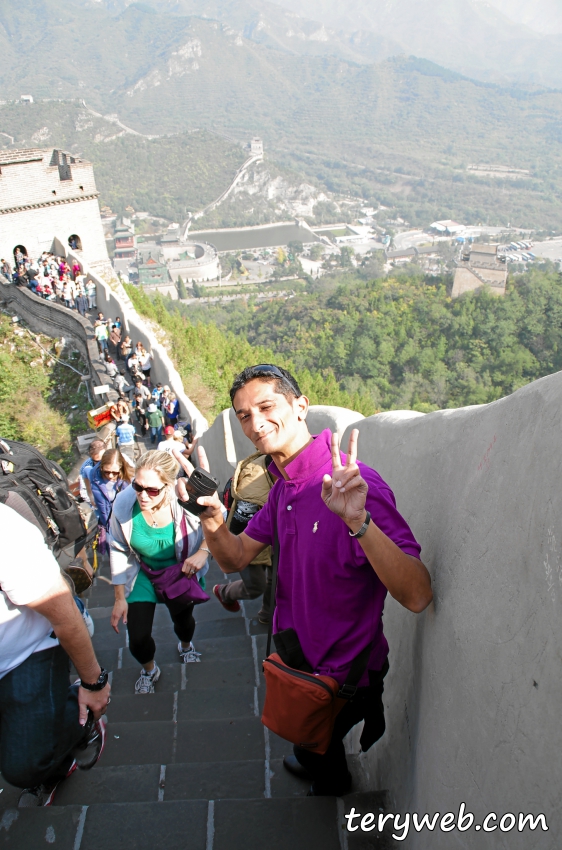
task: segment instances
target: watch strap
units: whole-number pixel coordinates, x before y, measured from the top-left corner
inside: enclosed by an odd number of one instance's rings
[[[364,522],[360,528],[356,533],[349,532],[349,536],[353,538],[358,539],[362,537],[366,532],[371,520],[371,515],[369,511],[366,512],[366,517]]]
[[[107,671],[103,668],[101,668],[100,676],[98,678],[97,682],[92,684],[88,683],[84,683],[81,679],[81,687],[89,691],[93,691],[93,692],[102,690],[106,685],[108,681],[109,675]]]

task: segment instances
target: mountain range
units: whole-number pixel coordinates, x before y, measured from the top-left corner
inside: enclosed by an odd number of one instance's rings
[[[141,133],[161,136],[209,128],[240,142],[261,134],[269,157],[332,191],[380,201],[416,224],[431,216],[506,221],[532,226],[556,226],[560,219],[559,197],[562,186],[562,92],[520,84],[503,85],[475,80],[422,58],[394,54],[393,41],[373,32],[369,37],[377,62],[342,56],[354,40],[274,3],[249,0],[167,0],[139,3],[122,0],[19,0],[17,16],[0,4],[1,91],[4,99],[17,100],[22,93],[45,99],[82,100],[104,115],[118,114],[122,121]],[[510,166],[525,171],[514,181],[466,171],[474,163]],[[408,0],[389,2],[351,0],[348,6],[366,28],[370,8],[401,8]],[[13,132],[15,113],[0,109],[0,132],[27,138],[41,133],[43,124]],[[496,9],[472,0],[473,7],[485,8],[490,16],[501,15]],[[337,9],[335,3],[318,1],[318,7]],[[318,0],[302,0],[303,13]],[[48,143],[63,144],[52,133]],[[461,0],[449,0],[452,11]]]
[[[51,66],[48,45],[61,44],[63,52],[56,55],[62,66],[53,78],[72,78],[64,53],[72,44],[79,65],[93,64],[99,74],[97,36],[102,36],[107,49],[101,51],[109,72],[118,57],[107,55],[110,49],[130,55],[130,50],[143,45],[143,33],[123,33],[122,18],[132,7],[154,15],[154,36],[144,57],[149,62],[162,46],[161,37],[184,28],[183,20],[192,16],[219,22],[233,30],[240,38],[296,55],[333,56],[365,65],[403,54],[419,56],[478,80],[562,88],[562,0],[379,0],[299,0],[85,0],[21,0],[16,16],[6,3],[0,11],[0,46],[7,50],[3,57],[27,57],[31,47],[38,52],[34,64]],[[127,36],[124,43],[116,44],[110,31]]]

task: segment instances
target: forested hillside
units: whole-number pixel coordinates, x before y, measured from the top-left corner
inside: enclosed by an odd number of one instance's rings
[[[329,398],[335,380],[343,393],[361,397],[354,407],[365,413],[390,409],[413,409],[421,411],[491,402],[540,377],[562,369],[562,276],[548,264],[509,279],[506,297],[498,298],[486,292],[470,293],[454,301],[449,298],[451,279],[425,277],[413,268],[375,281],[348,276],[322,281],[322,291],[305,292],[285,301],[274,300],[257,307],[251,301],[230,303],[227,308],[203,305],[184,308],[193,356],[210,337],[220,340],[224,331],[234,346],[235,366],[264,359],[266,346],[281,363],[291,362],[297,371],[326,378]],[[232,372],[230,358],[218,347],[217,371]],[[177,302],[165,302],[172,315],[180,309]],[[328,402],[319,391],[314,400]]]
[[[0,437],[28,442],[38,448],[48,457],[59,462],[68,472],[79,456],[72,440],[87,430],[86,413],[91,406],[79,374],[85,374],[87,370],[78,353],[63,349],[60,359],[74,367],[74,371],[56,360],[55,341],[42,335],[31,334],[13,323],[9,317],[0,314]]]
[[[188,212],[198,211],[219,196],[229,184],[247,155],[240,145],[208,131],[186,132],[160,138],[149,138],[125,132],[120,125],[94,114],[77,101],[29,103],[9,103],[0,108],[0,129],[5,135],[0,137],[0,147],[47,147],[51,145],[66,149],[91,161],[95,169],[96,184],[101,194],[100,202],[122,215],[128,205],[173,220],[183,220]],[[9,137],[15,139],[12,146]]]

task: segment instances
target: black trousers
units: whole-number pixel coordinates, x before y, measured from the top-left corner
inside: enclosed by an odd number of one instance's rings
[[[129,649],[134,658],[143,665],[153,660],[155,656],[156,645],[152,635],[153,622],[156,603],[148,602],[132,602],[128,609],[127,626],[129,637]],[[169,601],[165,603],[169,611],[174,627],[174,632],[183,644],[191,642],[195,628],[195,621],[193,615],[194,603],[187,604]]]
[[[293,749],[297,759],[312,777],[312,790],[316,796],[340,796],[351,791],[351,775],[348,769],[343,739],[352,728],[364,719],[365,724],[361,739],[361,747],[364,752],[385,733],[384,707],[382,701],[382,696],[384,689],[384,677],[388,671],[388,661],[379,672],[369,671],[370,685],[358,689],[355,697],[346,704],[337,716],[330,745],[324,755],[320,755],[295,745]]]

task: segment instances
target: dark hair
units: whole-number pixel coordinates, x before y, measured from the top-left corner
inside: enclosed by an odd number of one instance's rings
[[[230,396],[232,405],[234,406],[234,398],[236,393],[252,380],[258,380],[275,384],[275,392],[284,396],[287,398],[291,397],[298,398],[302,395],[300,388],[295,378],[286,370],[272,364],[261,364],[257,366],[246,367],[242,372],[238,374],[234,380],[230,390]]]

